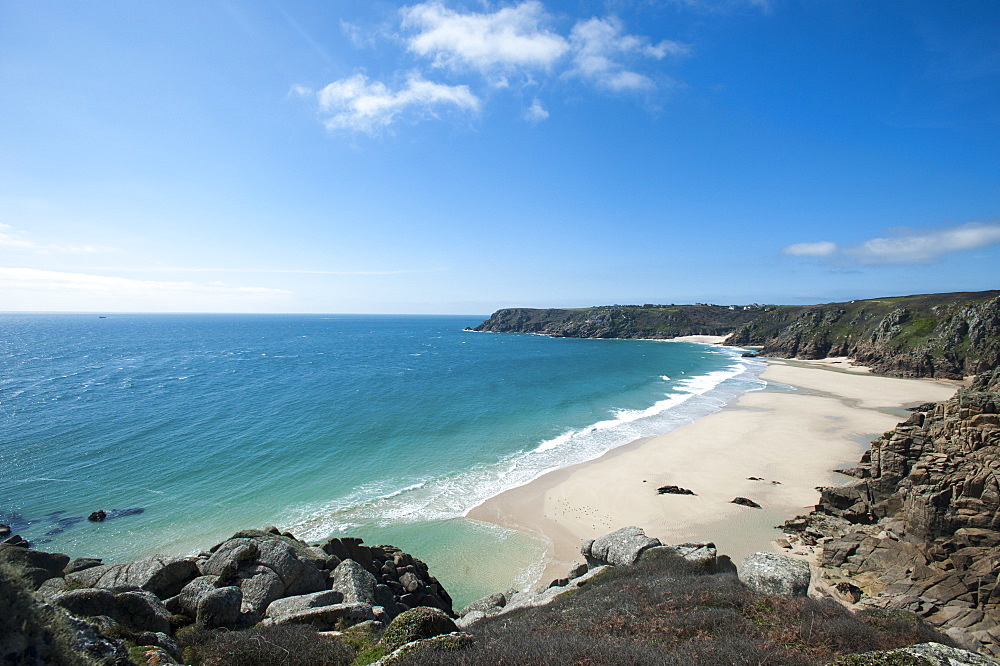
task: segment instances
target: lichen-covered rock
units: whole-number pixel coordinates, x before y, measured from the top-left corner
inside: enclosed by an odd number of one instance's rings
[[[67,555],[59,553],[51,553],[18,547],[0,545],[0,562],[7,562],[15,565],[23,569],[23,575],[30,583],[36,589],[47,580],[61,576],[70,559]]]
[[[234,628],[240,623],[242,602],[242,590],[236,586],[226,586],[209,590],[198,598],[196,609],[196,623],[199,627],[208,628]]]
[[[252,615],[262,615],[270,603],[278,598],[321,591],[326,588],[326,576],[317,567],[313,560],[299,558],[297,549],[289,543],[288,537],[276,537],[268,533],[260,533],[264,536],[240,537],[232,538],[215,547],[209,559],[201,565],[201,574],[219,576],[222,582],[236,585],[241,589],[243,597],[243,612]]]
[[[827,666],[1000,666],[1000,661],[983,655],[937,643],[924,643],[891,650],[847,655],[829,663]]]
[[[585,542],[581,548],[581,552],[590,566],[610,565],[619,566],[634,564],[645,550],[662,545],[658,539],[647,537],[642,528],[632,526],[623,528],[594,540]]]
[[[377,617],[374,609],[371,605],[363,603],[340,603],[323,606],[305,608],[292,612],[284,613],[277,617],[264,619],[266,624],[306,624],[314,626],[318,630],[324,631],[333,630],[341,630],[364,622],[375,621]]]
[[[73,590],[54,596],[53,603],[74,615],[81,617],[106,616],[133,631],[170,632],[170,614],[157,597],[150,592],[138,591],[125,592],[116,594],[108,590],[99,588]]]
[[[471,646],[474,640],[471,635],[461,632],[452,632],[426,639],[414,641],[403,645],[388,655],[374,662],[370,666],[391,666],[406,661],[410,661],[409,658],[427,651],[433,652],[459,650]]]
[[[284,616],[310,609],[344,603],[344,595],[340,592],[333,589],[313,593],[282,598],[274,601],[268,606],[265,616],[269,618],[280,619]]]
[[[66,575],[67,581],[80,586],[113,590],[120,589],[139,588],[150,591],[163,600],[178,594],[186,583],[198,575],[197,566],[193,560],[188,558],[154,556],[129,563],[96,566]]]
[[[768,594],[777,594],[795,597],[807,596],[811,576],[809,566],[806,562],[774,553],[759,552],[750,555],[743,560],[739,568],[739,579],[753,590]]]
[[[388,626],[381,640],[381,644],[388,650],[395,650],[407,643],[457,631],[456,625],[444,612],[439,609],[428,607],[420,607],[408,610],[397,616]]]
[[[457,613],[459,617],[464,617],[469,613],[475,611],[479,611],[486,615],[496,611],[505,606],[507,602],[506,596],[502,593],[493,593],[470,603]]]

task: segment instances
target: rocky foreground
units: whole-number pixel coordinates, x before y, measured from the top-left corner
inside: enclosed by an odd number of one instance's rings
[[[873,441],[858,467],[843,471],[859,478],[850,485],[822,489],[820,502],[812,513],[785,523],[790,547],[815,546],[822,576],[830,590],[856,607],[903,610],[914,612],[967,648],[1000,656],[1000,402],[1000,369],[979,375],[970,387],[962,389],[950,401],[920,406],[907,421]]]
[[[454,614],[447,594],[421,561],[390,546],[365,546],[357,539],[334,539],[312,546],[276,529],[243,531],[196,557],[155,557],[113,566],[8,544],[0,547],[0,662],[16,664],[240,664],[379,664],[720,664],[753,663],[795,666],[811,664],[892,664],[998,666],[1000,662],[955,648],[951,641],[908,613],[879,611],[854,615],[834,601],[807,599],[811,575],[806,562],[772,553],[755,553],[737,568],[711,544],[664,545],[633,526],[585,543],[580,551],[586,561],[541,592],[506,592],[489,595]]]

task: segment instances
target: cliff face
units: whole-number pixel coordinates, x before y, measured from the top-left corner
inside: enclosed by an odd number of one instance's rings
[[[763,314],[737,329],[726,343],[741,346],[760,346],[762,355],[791,358],[814,359],[832,356],[845,356],[882,374],[915,377],[961,378],[1000,366],[1000,291],[926,295],[866,300],[810,306],[784,306]]]
[[[949,401],[921,406],[911,418],[872,442],[859,467],[851,471],[862,479],[850,485],[823,489],[817,509],[808,517],[787,522],[785,528],[799,535],[792,538],[822,543],[821,562],[831,583],[848,581],[862,591],[861,604],[916,612],[966,645],[1000,655],[1000,511],[1000,369],[980,375],[969,389],[962,389]]]
[[[477,331],[531,333],[560,337],[665,339],[686,335],[726,335],[765,311],[762,306],[731,306],[707,305],[615,305],[577,309],[541,309],[515,308],[499,310],[473,330]]]

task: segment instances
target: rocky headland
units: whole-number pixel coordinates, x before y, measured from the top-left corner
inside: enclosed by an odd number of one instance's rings
[[[563,337],[664,339],[692,335],[728,336],[726,345],[758,347],[763,356],[810,359],[844,356],[881,374],[905,377],[930,377],[958,379],[1000,366],[1000,290],[892,297],[806,306],[744,305],[621,305],[573,309],[543,309],[514,308],[498,310],[473,331],[531,333]]]
[[[785,523],[789,548],[814,547],[823,582],[829,591],[856,607],[912,611],[966,647],[1000,655],[1000,489],[1000,368],[978,375],[970,387],[960,389],[950,401],[920,405],[905,422],[873,441],[857,467],[842,470],[858,479],[845,486],[822,488],[820,500],[813,512]]]

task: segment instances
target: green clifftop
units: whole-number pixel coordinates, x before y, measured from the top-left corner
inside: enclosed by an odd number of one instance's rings
[[[666,339],[686,335],[727,335],[773,306],[727,306],[700,304],[691,305],[634,305],[618,305],[573,309],[545,309],[513,308],[499,310],[472,331],[533,333],[561,337]]]
[[[961,378],[1000,366],[1000,291],[987,291],[895,297],[808,306],[784,306],[763,314],[738,328],[727,340],[727,345],[760,346],[762,355],[792,358],[815,359],[833,356],[845,356],[882,374],[917,377]]]
[[[729,335],[726,345],[760,347],[762,355],[789,358],[814,359],[843,355],[882,374],[912,377],[960,378],[1000,366],[1000,291],[988,291],[905,296],[806,306],[660,305],[619,305],[573,309],[543,309],[513,308],[499,310],[472,331],[533,333],[561,337],[664,339],[687,335]]]

